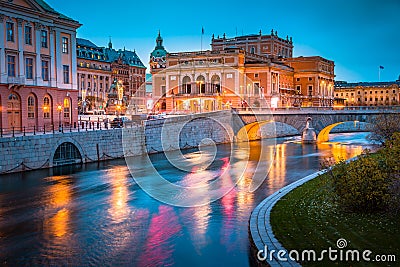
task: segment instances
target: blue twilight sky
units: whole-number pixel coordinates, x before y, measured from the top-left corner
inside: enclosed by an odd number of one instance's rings
[[[269,34],[272,28],[278,31],[278,35],[286,39],[286,35],[293,36],[294,48],[294,56],[305,56],[318,55],[335,61],[337,80],[346,80],[350,82],[363,81],[378,81],[378,66],[384,66],[381,75],[381,81],[392,81],[398,79],[400,74],[400,0],[333,0],[317,1],[313,0],[291,1],[264,0],[242,1],[213,1],[209,0],[195,1],[183,1],[171,0],[167,1],[89,0],[46,0],[54,9],[84,24],[78,31],[78,37],[89,39],[99,46],[106,46],[111,35],[114,48],[135,49],[144,64],[148,67],[149,55],[155,45],[155,39],[160,28],[164,43],[168,52],[192,51],[201,49],[201,30],[204,26],[203,49],[210,48],[211,37],[213,33],[217,36],[226,33],[228,38],[243,34],[257,34],[261,28],[263,33]]]

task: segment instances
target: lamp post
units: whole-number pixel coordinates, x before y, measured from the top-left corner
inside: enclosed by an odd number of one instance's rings
[[[175,96],[173,89],[171,93],[172,99],[172,110],[174,113],[175,109],[175,104],[174,100]]]
[[[60,103],[57,107],[57,111],[59,112],[59,132],[63,131],[62,130],[61,118],[62,106]]]

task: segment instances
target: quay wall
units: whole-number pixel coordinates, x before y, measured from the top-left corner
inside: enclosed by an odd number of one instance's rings
[[[54,133],[9,137],[0,138],[0,174],[52,167],[56,165],[54,161],[55,152],[60,145],[67,142],[72,143],[79,151],[82,163],[112,159],[127,156],[136,156],[148,153],[156,153],[164,151],[196,147],[204,139],[209,139],[218,144],[232,142],[234,133],[230,130],[232,116],[230,111],[222,111],[214,114],[197,114],[186,116],[168,118],[164,120],[157,120],[147,121],[141,125],[135,125],[130,128],[122,128],[74,132]]]

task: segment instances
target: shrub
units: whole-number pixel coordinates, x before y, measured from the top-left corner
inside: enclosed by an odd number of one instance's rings
[[[339,203],[344,207],[352,211],[363,211],[370,212],[385,209],[387,208],[390,201],[390,180],[386,172],[381,170],[381,164],[376,158],[367,153],[360,156],[357,160],[345,165],[343,162],[333,168],[332,172],[333,176],[333,188],[338,197]]]
[[[389,210],[395,212],[400,212],[400,165],[398,162],[400,158],[400,133],[393,133],[386,141],[384,147],[375,154],[371,155],[369,151],[365,151],[358,159],[347,164],[343,160],[332,166],[331,162],[325,161],[325,167],[331,166],[329,173],[331,177],[333,191],[336,193],[337,199],[341,206],[351,211],[362,212],[373,212],[383,210]]]

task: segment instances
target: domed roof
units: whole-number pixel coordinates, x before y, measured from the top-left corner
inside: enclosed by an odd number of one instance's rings
[[[167,53],[163,45],[163,39],[160,34],[160,30],[156,39],[156,46],[154,50],[152,51],[150,56],[151,58],[154,57],[158,58],[159,57],[165,57]]]

